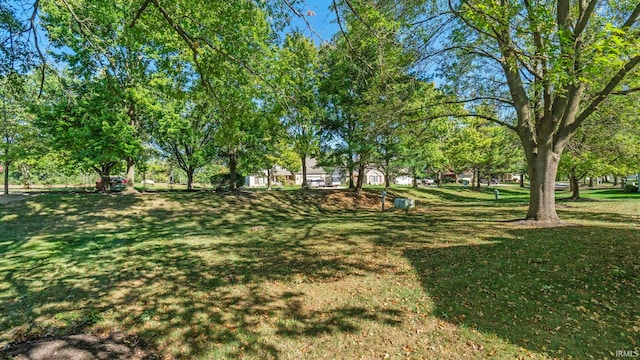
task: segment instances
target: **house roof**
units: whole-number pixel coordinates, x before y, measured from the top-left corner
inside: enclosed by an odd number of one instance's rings
[[[276,165],[272,172],[272,175],[277,176],[289,176],[291,175],[291,171],[285,169],[277,165]]]
[[[382,171],[376,168],[366,168],[364,174],[367,175],[368,175],[372,173],[381,174],[385,174]]]
[[[326,174],[326,171],[321,167],[317,165],[317,163],[316,159],[311,158],[307,158],[305,162],[305,166],[307,170],[307,174],[316,175],[322,175]],[[302,171],[298,172],[295,173],[297,174],[302,174]]]
[[[317,165],[317,161],[312,158],[307,158],[305,163],[307,170],[307,175],[327,175],[326,171],[321,167]],[[292,171],[285,169],[280,166],[276,165],[272,172],[272,175],[277,176],[292,176]],[[294,172],[293,171],[293,175],[302,175],[302,170]]]

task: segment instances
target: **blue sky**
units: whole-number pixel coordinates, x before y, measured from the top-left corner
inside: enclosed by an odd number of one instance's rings
[[[314,30],[325,41],[329,41],[334,34],[340,30],[335,20],[335,14],[330,7],[332,4],[332,0],[307,0],[301,2],[301,4],[296,6],[297,9],[301,9],[303,14],[311,26],[311,30],[304,20],[291,13],[292,21],[292,26],[301,30],[303,34],[311,38],[316,42],[320,42],[317,35],[313,34]]]

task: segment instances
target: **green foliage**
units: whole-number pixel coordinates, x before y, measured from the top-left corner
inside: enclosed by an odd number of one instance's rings
[[[294,33],[286,36],[284,44],[279,57],[280,78],[281,86],[289,90],[282,101],[284,114],[282,118],[283,124],[289,136],[292,148],[301,159],[316,155],[320,147],[319,129],[320,121],[323,116],[323,109],[319,101],[320,79],[321,73],[318,50],[311,40],[298,33]],[[303,179],[303,186],[306,186],[306,179]]]
[[[623,175],[635,172],[640,166],[640,129],[636,106],[638,95],[630,95],[626,97],[615,97],[606,102],[596,114],[579,129],[574,137],[568,144],[560,164],[560,173],[573,176],[580,180],[586,176],[595,177],[608,174]]]
[[[128,157],[135,157],[141,149],[141,144],[127,114],[127,110],[118,99],[110,96],[106,79],[97,79],[91,82],[71,83],[65,90],[59,89],[52,89],[46,102],[35,108],[38,117],[37,126],[50,136],[52,140],[51,146],[60,151],[66,151],[70,158],[84,168],[99,168],[106,165],[110,168],[117,163]]]
[[[493,173],[508,168],[508,159],[512,156],[513,152],[512,148],[509,144],[509,139],[506,133],[506,129],[502,127],[483,120],[473,120],[467,119],[460,122],[452,134],[452,137],[445,152],[455,169],[459,170],[470,169],[484,173]]]
[[[558,170],[558,161],[551,160],[562,155],[565,147],[581,126],[598,111],[607,98],[637,89],[640,43],[638,39],[638,6],[636,1],[593,1],[587,6],[582,2],[544,0],[539,2],[495,1],[482,0],[470,2],[427,2],[428,13],[445,11],[453,16],[448,19],[425,20],[423,26],[433,30],[444,25],[451,31],[441,31],[442,37],[432,33],[427,34],[423,48],[431,50],[430,45],[440,48],[447,46],[441,69],[450,79],[460,96],[465,95],[467,104],[485,105],[488,101],[498,110],[490,119],[517,132],[526,157],[533,192],[527,218],[545,221],[559,221],[553,201],[553,180]],[[473,115],[486,116],[481,110]]]
[[[331,152],[336,164],[345,167],[350,174],[358,166],[365,166],[376,161],[387,165],[399,155],[400,143],[398,131],[407,119],[404,115],[413,100],[415,77],[410,74],[410,67],[414,56],[400,40],[400,24],[391,4],[382,2],[378,3],[358,2],[353,10],[344,4],[336,10],[346,24],[341,23],[344,31],[335,35],[331,45],[324,46],[321,50],[325,75],[322,84],[322,99],[329,113],[323,124],[327,151]]]
[[[230,185],[231,177],[229,173],[220,173],[214,175],[210,177],[210,182],[213,187],[217,190],[228,190],[231,188]],[[236,173],[236,178],[235,188],[237,189],[243,186],[245,181],[244,176],[240,173]]]

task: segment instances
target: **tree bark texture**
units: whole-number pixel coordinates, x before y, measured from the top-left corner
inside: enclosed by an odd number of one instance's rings
[[[360,194],[362,190],[365,176],[365,165],[361,163],[358,167],[358,176],[355,191],[356,194]]]
[[[272,171],[271,169],[267,169],[267,190],[270,190],[272,186],[272,181],[271,177],[272,175]]]
[[[9,167],[10,163],[9,161],[5,161],[3,165],[4,179],[4,195],[8,195],[9,193]]]
[[[308,188],[307,179],[307,174],[306,161],[307,157],[306,154],[303,154],[301,158],[302,158],[302,181],[301,188],[304,189]]]
[[[571,172],[570,177],[570,187],[572,192],[572,196],[571,199],[576,200],[580,199],[580,189],[579,182],[580,178],[578,177],[574,168]]]
[[[127,168],[126,177],[127,181],[126,186],[126,192],[130,193],[131,192],[135,192],[135,159],[131,158],[127,158],[126,160],[127,164]]]
[[[560,154],[554,152],[549,148],[540,148],[538,154],[527,153],[527,159],[529,167],[530,187],[530,201],[526,219],[544,222],[557,223],[561,222],[557,214],[555,204],[555,182],[560,158]]]
[[[189,166],[186,172],[187,174],[187,189],[188,191],[192,191],[194,189],[193,186],[193,181],[194,173],[195,169],[191,166]]]
[[[237,190],[236,183],[237,160],[237,155],[235,150],[231,150],[230,152],[229,150],[229,163],[230,179],[229,190],[233,191]]]

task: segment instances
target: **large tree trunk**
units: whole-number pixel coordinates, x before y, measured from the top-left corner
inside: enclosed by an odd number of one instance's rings
[[[478,168],[475,172],[476,175],[477,189],[480,189],[481,185],[481,172]]]
[[[579,179],[575,172],[575,169],[572,169],[570,176],[570,182],[572,194],[571,200],[579,200],[580,198],[580,192]]]
[[[5,161],[3,165],[4,179],[4,195],[8,195],[9,193],[9,167],[10,163],[9,161]]]
[[[418,187],[417,172],[416,167],[413,167],[412,172],[412,183],[413,181],[412,187],[416,188]]]
[[[361,193],[363,186],[365,174],[365,165],[361,163],[358,167],[358,176],[357,183],[355,189],[355,193],[359,195]]]
[[[186,172],[187,176],[187,190],[190,191],[194,190],[193,185],[193,177],[195,169],[191,166],[189,166]]]
[[[390,178],[388,170],[388,167],[389,166],[385,167],[384,175],[385,179],[385,187],[386,189],[390,188]],[[387,164],[388,165],[388,162]]]
[[[235,150],[231,150],[230,152],[229,150],[229,163],[230,179],[229,190],[233,191],[237,190],[236,183],[237,160],[237,155]]]
[[[272,185],[271,174],[271,169],[267,169],[267,190],[270,190]]]
[[[115,164],[114,162],[106,164],[102,164],[101,167],[93,166],[93,169],[99,174],[100,178],[100,182],[96,184],[96,189],[99,191],[111,191],[110,182],[110,170]]]
[[[442,172],[440,171],[438,171],[436,177],[436,183],[438,188],[440,188],[442,185]]]
[[[589,179],[589,187],[592,188],[594,187],[594,183],[592,175]]]
[[[524,173],[521,173],[520,176],[520,181],[519,179],[520,187],[522,188],[526,187],[524,185],[524,175],[525,177]]]
[[[615,186],[613,187],[618,186],[619,182],[619,177],[616,175],[614,175],[613,186]]]
[[[304,154],[301,156],[302,162],[302,181],[301,188],[304,189],[308,188],[307,180],[307,176],[306,159],[307,159],[306,154]]]
[[[131,158],[127,158],[126,160],[127,164],[126,181],[127,179],[126,187],[125,191],[128,193],[132,193],[136,192],[135,187],[135,159]]]
[[[557,214],[555,206],[555,183],[560,157],[561,154],[553,152],[551,148],[539,147],[538,149],[539,153],[537,154],[527,151],[527,158],[530,182],[530,198],[527,219],[542,222],[559,223],[561,222]]]

